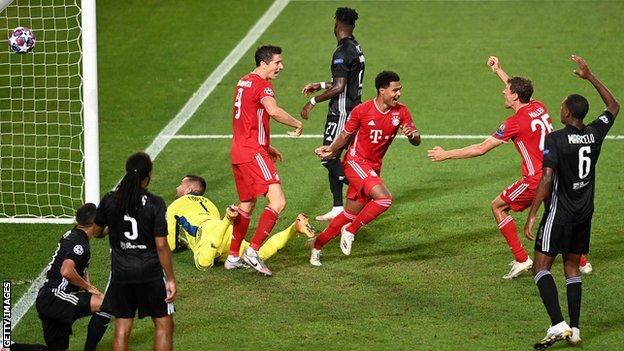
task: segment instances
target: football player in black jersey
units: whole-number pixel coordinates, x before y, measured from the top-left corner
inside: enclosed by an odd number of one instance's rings
[[[581,342],[579,324],[581,301],[581,277],[579,271],[580,256],[588,253],[592,218],[594,206],[595,168],[599,157],[602,144],[619,111],[619,104],[610,91],[591,71],[583,58],[573,55],[572,59],[579,67],[573,72],[581,78],[590,82],[598,92],[607,107],[597,119],[585,125],[583,120],[589,109],[589,103],[585,98],[577,94],[569,95],[563,102],[561,108],[561,120],[565,127],[548,135],[545,141],[543,167],[543,174],[537,189],[525,227],[525,234],[531,241],[535,238],[532,231],[540,204],[545,201],[545,212],[540,225],[535,245],[534,278],[544,305],[551,319],[551,326],[542,340],[534,345],[534,349],[545,349],[561,339],[566,339],[575,346]],[[553,262],[558,253],[563,254],[570,325],[565,322],[559,305],[557,288],[550,271]]]
[[[303,107],[300,114],[306,120],[316,103],[329,100],[329,110],[325,126],[323,145],[330,145],[344,128],[348,116],[353,108],[361,103],[361,95],[365,65],[365,59],[361,47],[354,37],[353,32],[358,15],[355,10],[345,7],[336,9],[334,32],[337,39],[338,45],[333,55],[331,64],[332,82],[309,83],[303,88],[302,93],[307,96],[316,91],[323,89],[323,93],[311,98]],[[317,220],[329,221],[343,211],[343,184],[348,184],[340,160],[340,153],[333,158],[321,161],[328,171],[329,185],[333,198],[333,208],[328,213],[316,217]]]
[[[12,344],[9,349],[13,351],[38,350],[67,350],[69,346],[69,337],[72,333],[72,325],[77,319],[92,315],[88,328],[88,332],[84,350],[95,350],[98,343],[101,339],[110,320],[110,315],[100,311],[103,295],[96,287],[91,284],[87,270],[91,256],[89,239],[94,235],[95,230],[94,221],[96,214],[96,206],[88,202],[76,211],[76,226],[62,236],[52,259],[48,267],[44,284],[40,289],[36,300],[36,309],[42,324],[44,337],[47,348],[42,345]]]
[[[172,350],[174,301],[176,293],[176,282],[171,260],[171,252],[167,241],[166,206],[163,199],[146,191],[151,178],[152,162],[148,154],[141,152],[132,155],[126,161],[126,173],[116,189],[104,196],[99,206],[95,220],[96,228],[101,234],[107,226],[111,253],[111,275],[108,287],[105,293],[103,308],[116,317],[115,326],[114,350],[127,350],[129,337],[137,310],[140,319],[150,315],[155,325],[154,350]]]

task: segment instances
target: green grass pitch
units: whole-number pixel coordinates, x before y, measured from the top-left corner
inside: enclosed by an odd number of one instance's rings
[[[174,344],[180,350],[218,349],[303,350],[339,349],[432,350],[525,350],[542,337],[549,321],[531,277],[527,273],[512,281],[501,280],[512,258],[491,216],[489,201],[520,176],[520,161],[511,145],[504,145],[482,158],[434,164],[427,159],[426,150],[434,146],[459,147],[479,140],[426,140],[416,149],[399,138],[387,153],[382,176],[396,199],[391,209],[359,233],[350,257],[342,256],[336,241],[327,246],[320,269],[308,264],[309,252],[297,238],[267,263],[276,274],[271,280],[250,272],[225,272],[220,266],[205,272],[196,270],[189,252],[174,255],[174,265],[179,283]],[[306,100],[299,92],[304,83],[329,79],[329,63],[336,42],[332,32],[334,9],[347,3],[361,14],[355,32],[366,56],[364,99],[374,97],[374,75],[384,69],[396,70],[402,77],[403,101],[410,109],[422,134],[491,134],[510,112],[503,109],[502,85],[485,64],[488,55],[497,55],[508,74],[527,76],[535,82],[535,97],[545,102],[558,130],[560,101],[574,91],[590,99],[590,119],[602,111],[603,104],[590,84],[573,76],[570,54],[582,55],[617,97],[624,101],[624,83],[622,71],[624,2],[615,1],[541,2],[383,1],[336,2],[292,1],[257,42],[282,45],[285,69],[274,83],[279,104],[296,117]],[[102,194],[122,177],[123,164],[130,153],[144,150],[271,4],[267,1],[149,1],[98,1],[98,36]],[[596,271],[585,277],[581,321],[583,350],[613,350],[624,346],[621,268],[624,264],[622,160],[624,140],[606,140],[599,164],[590,259]],[[229,140],[177,140],[172,140],[156,160],[150,190],[170,201],[181,176],[195,172],[209,179],[207,195],[221,208],[237,200],[229,166]],[[299,211],[315,215],[327,210],[330,202],[325,171],[312,153],[320,139],[274,139],[274,145],[284,151],[285,163],[278,165],[289,204],[275,228],[288,225]],[[59,237],[69,226],[2,224],[1,278],[13,280],[14,303],[50,259]],[[230,72],[178,134],[229,134],[233,86],[253,65],[252,49]],[[104,290],[108,276],[108,241],[94,239],[91,271],[95,285]],[[13,333],[14,341],[43,341],[35,310],[31,309]],[[142,351],[151,347],[153,327],[148,319],[135,322],[130,348]],[[327,104],[320,103],[304,126],[304,133],[321,134]],[[82,349],[88,320],[75,323],[71,350]],[[565,288],[560,258],[553,269],[565,315]],[[111,349],[113,333],[110,327],[99,347],[103,350]],[[617,121],[610,135],[624,135],[624,122]],[[273,123],[272,134],[284,134],[285,128]],[[522,228],[526,213],[513,214]],[[532,243],[524,240],[525,247],[532,249]]]

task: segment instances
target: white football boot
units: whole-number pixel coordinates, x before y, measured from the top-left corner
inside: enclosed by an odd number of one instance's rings
[[[581,343],[580,332],[579,328],[573,327],[570,329],[572,330],[572,334],[568,340],[568,343],[572,346],[577,346]]]
[[[340,247],[344,255],[350,255],[353,241],[354,241],[355,235],[352,233],[346,230],[346,228],[351,223],[344,225],[341,229],[341,234]]]
[[[322,266],[322,264],[320,260],[322,250],[318,250],[314,248],[311,249],[311,254],[310,259],[309,261],[311,265],[316,266]]]
[[[532,266],[533,262],[530,257],[524,262],[512,261],[510,264],[512,267],[508,274],[505,275],[501,278],[509,280],[514,278],[518,276],[523,272],[529,270]]]
[[[593,272],[593,268],[590,262],[588,262],[583,266],[579,266],[579,271],[583,274],[590,274]]]
[[[534,349],[539,350],[545,349],[551,346],[556,342],[562,340],[570,338],[572,335],[572,330],[566,322],[562,321],[556,325],[549,328],[545,337],[539,342],[534,345]]]
[[[241,269],[249,268],[249,266],[243,262],[240,258],[237,260],[232,260],[228,257],[224,263],[224,267],[226,270]]]
[[[330,221],[344,210],[342,206],[335,206],[328,212],[322,215],[317,216],[314,218],[318,221]]]
[[[272,276],[272,272],[266,265],[255,250],[250,247],[248,247],[241,258],[246,264],[260,273],[268,276]]]

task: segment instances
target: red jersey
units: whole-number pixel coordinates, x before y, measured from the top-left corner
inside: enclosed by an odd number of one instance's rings
[[[262,99],[269,97],[274,99],[274,94],[272,84],[255,73],[250,73],[239,80],[234,93],[233,126],[233,138],[231,148],[231,163],[236,164],[245,163],[253,161],[256,154],[268,155],[268,148],[270,140],[270,125],[269,121],[270,117],[261,103]]]
[[[497,139],[505,142],[512,139],[519,154],[522,160],[522,175],[525,177],[540,177],[542,172],[542,163],[545,137],[553,130],[551,119],[544,104],[538,101],[532,100],[527,105],[522,107],[513,115],[509,117],[502,123],[497,131],[491,136]]]
[[[364,161],[369,163],[374,168],[381,169],[382,159],[397,133],[401,125],[407,124],[412,130],[416,129],[409,111],[404,105],[398,104],[384,113],[379,110],[373,99],[360,104],[353,109],[345,126],[344,131],[350,134],[356,133],[355,137],[344,158],[345,162],[349,160]]]

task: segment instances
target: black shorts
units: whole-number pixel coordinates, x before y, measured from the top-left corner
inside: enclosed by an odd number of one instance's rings
[[[323,139],[323,145],[330,145],[338,136],[343,131],[346,124],[347,118],[350,112],[350,110],[345,117],[341,118],[338,116],[331,113],[327,115]],[[346,150],[349,144],[350,143],[346,143],[342,150]]]
[[[138,283],[122,283],[111,281],[106,290],[104,300],[101,308],[118,318],[135,318],[138,309],[138,314],[139,318],[143,318],[147,316],[154,318],[159,318],[173,314],[175,310],[173,303],[167,303],[165,300],[167,293],[164,279],[158,279],[153,281]]]
[[[541,221],[537,237],[535,243],[535,251],[552,254],[562,253],[587,254],[589,251],[589,247],[591,227],[591,218],[579,223],[569,224],[564,225],[555,223],[554,221],[548,221],[548,216],[544,216]]]
[[[69,337],[72,333],[72,325],[75,320],[92,314],[90,306],[91,294],[86,292],[68,293],[56,293],[51,290],[43,290],[42,288],[36,300],[36,308],[42,324],[45,343],[50,350],[64,350],[69,348]]]

